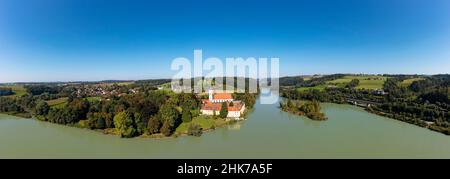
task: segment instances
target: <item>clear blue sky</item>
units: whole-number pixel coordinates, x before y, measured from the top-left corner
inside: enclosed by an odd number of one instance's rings
[[[175,72],[170,70],[170,62],[176,57],[183,56],[192,58],[194,49],[203,49],[204,56],[229,57],[280,57],[281,75],[345,73],[411,73],[430,74],[450,72],[450,0],[329,0],[288,1],[278,0],[269,1],[217,0],[176,0],[147,1],[125,0],[121,1],[107,0],[0,0],[0,82],[25,81],[57,81],[165,78],[171,77]]]

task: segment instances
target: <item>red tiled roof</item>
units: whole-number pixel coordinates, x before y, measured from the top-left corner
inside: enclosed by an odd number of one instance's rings
[[[212,103],[208,102],[203,104],[202,105],[202,110],[211,110],[220,111],[221,109],[222,104],[220,103]]]
[[[220,111],[222,106],[222,103],[214,103],[207,101],[202,104],[202,110],[211,110]],[[234,103],[233,101],[233,106],[230,106],[230,103],[226,103],[228,104],[228,111],[239,111],[241,110],[243,106],[241,102],[237,101],[235,101]]]
[[[232,99],[232,95],[229,93],[215,93],[213,98],[216,99]]]

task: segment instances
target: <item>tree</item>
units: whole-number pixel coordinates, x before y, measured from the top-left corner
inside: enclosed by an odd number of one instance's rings
[[[107,128],[106,122],[108,115],[109,114],[97,112],[92,112],[94,113],[88,113],[88,118],[87,125],[88,125],[90,129],[103,129]]]
[[[35,113],[38,115],[44,116],[47,115],[50,109],[50,108],[47,102],[41,100],[41,101],[38,102],[35,108]]]
[[[67,123],[75,123],[79,121],[79,120],[83,120],[87,119],[87,113],[89,112],[90,104],[87,100],[78,99],[74,99],[72,102],[68,103],[66,108],[64,108],[65,111],[67,115],[64,115],[65,121]]]
[[[103,117],[102,117],[98,119],[96,124],[96,128],[101,129],[105,129],[106,124],[105,123],[105,119],[104,121]]]
[[[202,134],[202,130],[201,126],[197,124],[191,124],[193,123],[189,124],[187,132],[188,135],[193,136],[200,137]]]
[[[287,108],[292,108],[293,107],[293,103],[292,103],[291,99],[288,99],[287,104]]]
[[[172,134],[171,125],[169,121],[165,121],[162,126],[161,129],[161,133],[166,136],[170,136]]]
[[[148,122],[148,126],[147,127],[150,134],[154,134],[159,133],[161,128],[162,124],[160,120],[158,115],[155,115],[150,118]]]
[[[138,135],[142,135],[146,130],[147,132],[147,126],[148,122],[144,121],[142,118],[141,114],[139,113],[135,113],[134,116],[134,121],[136,126],[137,132]]]
[[[420,99],[423,101],[427,101],[431,103],[443,103],[450,104],[450,100],[447,94],[447,91],[441,91],[438,90],[434,91],[420,95],[419,98]]]
[[[55,94],[59,92],[60,91],[60,87],[56,86],[44,85],[28,85],[23,87],[26,89],[27,93],[29,93],[33,95],[39,95],[43,93]]]
[[[223,102],[222,105],[219,116],[221,118],[226,118],[228,115],[228,106],[226,102]]]
[[[168,136],[172,134],[172,133],[181,122],[179,113],[173,104],[169,103],[168,104],[164,104],[161,108],[159,112],[159,116],[161,117],[163,125],[161,131],[164,135]],[[164,132],[163,130],[164,128]]]
[[[14,93],[11,88],[4,88],[0,87],[0,96],[4,96],[13,95]]]
[[[357,79],[352,79],[346,86],[346,88],[354,88],[359,85],[359,82],[361,82]]]
[[[186,109],[183,109],[182,117],[182,121],[185,122],[191,122],[192,120],[192,115],[189,109],[188,108],[184,108]]]
[[[172,124],[170,125],[175,125],[175,124],[180,121],[176,121],[179,119],[179,114],[176,108],[171,104],[164,104],[161,108],[159,112],[160,112],[162,120],[164,121],[168,121]]]
[[[120,136],[123,137],[127,138],[134,137],[137,133],[137,131],[135,127],[135,123],[132,115],[126,112],[119,112],[114,118],[114,124],[119,133]]]

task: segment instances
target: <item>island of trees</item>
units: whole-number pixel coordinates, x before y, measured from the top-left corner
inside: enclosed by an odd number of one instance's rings
[[[1,88],[0,107],[0,112],[13,115],[29,118],[33,117],[39,120],[65,125],[95,130],[110,134],[118,135],[125,138],[136,137],[162,137],[186,135],[199,136],[205,131],[210,130],[232,123],[232,120],[226,120],[227,111],[222,111],[216,116],[206,116],[200,115],[201,99],[206,99],[207,95],[188,93],[174,93],[169,88],[171,80],[145,80],[147,81],[124,82],[72,83],[30,84],[16,84],[22,87],[22,95],[17,95],[7,86]],[[236,99],[245,103],[248,109],[252,108],[256,100],[255,94],[243,93],[233,95]]]
[[[280,108],[284,111],[292,113],[297,115],[304,116],[305,116],[313,120],[315,120],[322,121],[327,119],[327,118],[324,113],[320,112],[321,108],[319,102],[315,101],[316,100],[304,102],[295,100],[287,99],[287,102],[280,102]]]
[[[288,77],[280,78],[280,83],[282,87],[281,95],[289,100],[305,100],[323,102],[328,102],[342,104],[350,104],[357,105],[364,108],[369,112],[406,122],[430,129],[450,136],[450,102],[449,98],[450,90],[450,75],[378,75],[333,74],[335,75],[323,75]],[[293,111],[286,105],[282,105],[283,110]],[[303,112],[294,104],[292,108],[298,111]]]
[[[14,93],[11,88],[4,88],[0,87],[0,96],[7,96],[15,94]]]

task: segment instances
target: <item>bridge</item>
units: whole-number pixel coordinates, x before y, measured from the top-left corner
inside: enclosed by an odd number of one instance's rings
[[[346,101],[351,104],[353,104],[359,106],[365,107],[374,106],[382,105],[382,103],[374,102],[372,101],[362,100],[351,98],[347,98],[347,100]]]

